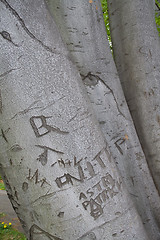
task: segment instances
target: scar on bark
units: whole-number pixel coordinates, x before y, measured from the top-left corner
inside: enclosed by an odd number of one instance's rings
[[[16,201],[15,197],[17,198],[16,190],[14,187],[14,190],[13,190],[9,181],[5,173],[4,172],[3,168],[1,166],[1,173],[7,189],[7,193],[8,197],[9,198],[16,213],[17,213],[17,211],[20,206],[19,201],[18,203],[18,198]]]
[[[30,238],[28,239],[33,240],[34,240],[35,235],[40,235],[44,236],[48,238],[48,240],[64,240],[60,238],[52,235],[50,234],[46,231],[42,229],[38,226],[35,224],[33,224],[30,229]]]
[[[109,90],[112,95],[117,107],[117,109],[120,114],[121,115],[126,119],[125,115],[124,115],[120,109],[116,98],[113,91],[106,83],[106,82],[97,75],[95,75],[90,72],[88,72],[88,74],[86,76],[82,74],[80,74],[82,78],[83,81],[85,81],[85,84],[89,86],[93,85],[93,86],[97,85],[98,81],[101,81]],[[89,83],[86,79],[88,78],[90,81]]]
[[[4,77],[11,72],[18,69],[19,68],[15,69],[11,69],[1,74],[0,77]],[[0,99],[0,103],[2,100],[3,99]]]
[[[0,92],[0,112],[2,115],[2,100],[1,89]]]
[[[23,19],[22,19],[16,11],[16,10],[12,8],[10,4],[5,0],[1,0],[1,1],[11,13],[15,16],[21,25],[24,30],[30,37],[31,38],[37,42],[46,50],[52,53],[57,54],[61,54],[59,53],[46,45],[40,40],[35,36],[34,35],[26,26]]]
[[[18,152],[22,150],[24,150],[19,146],[21,145],[15,144],[10,148],[13,152]]]
[[[46,193],[46,194],[39,197],[35,200],[31,203],[34,204],[38,201],[48,198],[50,198],[56,194],[57,193],[53,192],[51,193]]]
[[[160,116],[158,114],[157,116],[157,121],[160,126]]]
[[[86,239],[97,240],[97,238],[94,232],[90,232],[85,234],[84,235],[77,239],[78,240],[85,240]]]
[[[4,39],[5,39],[11,43],[15,46],[18,47],[18,45],[13,42],[11,37],[9,33],[7,31],[4,31],[0,32],[0,33]]]
[[[1,135],[8,144],[8,140],[6,136],[6,132],[7,134],[10,129],[9,127],[8,129],[4,131],[5,130],[1,129],[1,132],[0,137]]]
[[[29,105],[29,107],[15,114],[11,119],[13,119],[17,116],[19,115],[23,115],[27,113],[32,110],[42,108],[40,107],[32,107],[40,101],[38,100],[39,101],[34,101],[33,103]]]
[[[143,50],[144,46],[143,46],[141,47],[140,47],[138,51],[142,54],[146,56],[148,56],[152,58],[151,50],[149,49],[148,48],[146,52],[144,48]]]
[[[2,136],[7,143],[8,143],[8,141],[2,128],[1,130]]]
[[[67,122],[69,123],[75,119],[77,117],[78,113],[77,113]]]

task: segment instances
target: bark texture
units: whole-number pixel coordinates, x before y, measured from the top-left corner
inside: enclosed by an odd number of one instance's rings
[[[109,6],[111,30],[115,60],[116,64],[128,105],[132,115],[140,141],[142,145],[147,161],[157,188],[160,194],[160,103],[160,93],[159,95],[160,83],[159,79],[160,73],[160,66],[159,62],[160,56],[160,46],[158,34],[155,23],[154,16],[154,8],[151,8],[152,2],[146,0],[142,1],[138,0],[134,1],[128,0],[130,1],[115,1],[109,0]]]
[[[1,173],[5,181],[9,198],[22,223],[27,236],[31,240],[46,240],[50,239],[57,240],[76,240],[100,239],[104,240],[121,239],[127,240],[131,239],[144,240],[149,239],[139,216],[131,200],[104,138],[103,137],[86,95],[78,72],[71,61],[58,33],[57,28],[43,1],[23,1],[19,0],[13,1],[0,0],[1,16],[1,71],[0,75],[1,103],[1,116],[0,125],[1,129],[0,160]]]
[[[81,75],[84,84],[102,130],[104,136],[109,145],[112,154],[127,186],[129,192],[135,204],[137,209],[141,216],[145,227],[151,239],[159,239],[160,209],[160,199],[154,184],[143,152],[140,144],[122,91],[120,82],[107,41],[107,39],[101,8],[99,1],[92,2],[69,0],[57,1],[47,0],[48,7],[58,26],[63,40],[67,46],[73,63],[75,63]]]

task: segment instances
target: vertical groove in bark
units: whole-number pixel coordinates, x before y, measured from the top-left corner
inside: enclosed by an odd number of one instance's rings
[[[109,0],[109,11],[111,30],[115,60],[118,71],[129,108],[133,118],[142,147],[144,151],[153,179],[160,194],[160,117],[160,83],[159,79],[160,73],[160,66],[159,62],[160,56],[160,44],[158,34],[156,28],[154,16],[154,9],[151,9],[151,3],[147,1],[143,1],[138,0],[134,1],[115,1]]]
[[[69,1],[65,0],[60,2],[55,0],[54,3],[47,0],[51,14],[53,15],[58,25],[63,39],[69,49],[72,61],[75,63],[81,75],[94,109],[104,135],[108,143],[115,160],[135,204],[152,239],[159,239],[159,230],[156,225],[156,224],[160,222],[159,215],[160,217],[160,202],[158,194],[153,182],[142,150],[138,139],[129,113],[126,104],[124,97],[110,51],[109,46],[107,46],[107,39],[103,22],[100,4],[96,1],[90,4],[84,1]]]

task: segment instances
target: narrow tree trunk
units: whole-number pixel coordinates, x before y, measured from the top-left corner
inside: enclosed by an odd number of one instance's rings
[[[92,239],[131,239],[144,240],[148,239],[140,218],[136,211],[117,170],[116,165],[109,152],[107,144],[102,135],[91,108],[82,85],[79,74],[69,59],[58,33],[57,28],[44,5],[43,1],[12,1],[0,0],[1,16],[1,72],[0,76],[1,102],[1,120],[0,124],[1,128],[0,157],[2,174],[6,184],[8,195],[22,223],[27,235],[30,240],[38,240],[59,239],[72,240],[79,239],[83,240]]]
[[[90,2],[72,0],[52,1],[47,0],[50,12],[51,12],[59,27],[62,37],[68,48],[71,56],[72,61],[76,64],[86,88],[102,130],[105,137],[108,143],[113,156],[127,186],[129,192],[136,206],[138,211],[142,217],[143,222],[152,239],[159,239],[159,230],[157,226],[160,224],[160,200],[156,189],[149,171],[148,166],[135,131],[120,84],[109,47],[107,44],[107,39],[101,8],[99,1]]]
[[[160,194],[160,117],[160,92],[159,94],[160,84],[159,78],[160,74],[160,67],[159,63],[160,55],[160,47],[158,34],[155,23],[154,16],[154,8],[151,9],[151,2],[146,0],[142,1],[138,0],[134,1],[131,0],[127,1],[115,1],[109,0],[109,4],[111,28],[111,33],[113,44],[115,60],[118,71],[127,101],[137,130],[138,135],[144,151],[150,169],[157,188]]]

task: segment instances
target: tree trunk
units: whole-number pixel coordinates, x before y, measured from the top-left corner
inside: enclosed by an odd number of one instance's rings
[[[159,78],[160,74],[160,67],[159,63],[160,55],[160,48],[158,32],[157,33],[154,17],[154,8],[151,9],[152,2],[147,0],[143,1],[138,0],[134,1],[131,0],[127,1],[115,1],[109,0],[109,12],[111,27],[111,34],[113,43],[114,55],[116,64],[128,105],[131,112],[138,135],[141,143],[150,169],[157,188],[160,194],[160,114],[160,92],[159,94],[160,84]]]
[[[1,128],[0,157],[1,173],[5,182],[9,198],[22,223],[27,236],[31,240],[63,239],[68,240],[109,239],[131,239],[144,240],[149,239],[140,218],[128,193],[106,142],[101,132],[78,72],[74,65],[70,60],[69,54],[62,42],[56,26],[43,1],[39,0],[35,1],[12,1],[0,0],[1,14],[1,28],[0,32],[1,42],[1,56],[0,90],[1,96],[0,100]]]
[[[73,63],[75,63],[81,75],[83,82],[86,87],[89,97],[106,140],[108,143],[112,154],[127,186],[129,192],[142,218],[144,224],[148,233],[152,239],[159,239],[159,230],[157,225],[160,225],[160,199],[149,171],[148,166],[139,142],[124,96],[110,50],[103,21],[103,17],[99,1],[88,3],[81,1],[70,0],[54,1],[47,1],[47,2],[51,13],[56,21],[61,33],[63,40],[66,44],[70,53]]]

